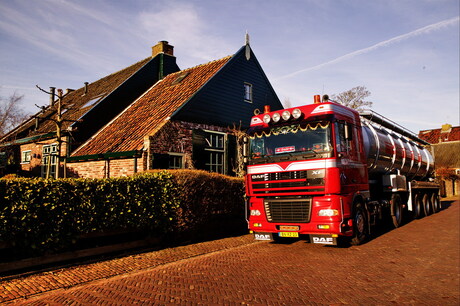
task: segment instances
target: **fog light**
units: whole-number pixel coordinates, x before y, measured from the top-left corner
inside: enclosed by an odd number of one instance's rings
[[[258,210],[251,210],[250,213],[251,216],[260,216],[261,214],[262,213]]]
[[[330,229],[330,225],[318,225],[317,228],[320,229]]]
[[[254,222],[253,227],[262,227],[262,224],[260,223],[255,223]]]
[[[332,209],[323,209],[318,212],[318,216],[330,217],[339,215],[339,214],[338,210]]]

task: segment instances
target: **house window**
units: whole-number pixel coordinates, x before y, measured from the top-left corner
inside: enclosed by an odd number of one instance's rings
[[[199,169],[226,174],[227,168],[226,162],[227,146],[227,135],[221,132],[207,131],[198,129],[193,131],[193,164],[196,169]]]
[[[225,141],[225,135],[227,134],[222,133],[208,132],[206,138],[207,146],[205,150],[207,157],[206,166],[207,170],[212,171],[210,172],[224,173],[225,169],[224,168]]]
[[[178,77],[171,83],[171,85],[175,85],[180,83],[189,73],[187,70],[186,72],[184,72],[180,73]]]
[[[30,163],[31,159],[31,150],[26,150],[28,151],[23,151],[21,155],[21,163]]]
[[[43,148],[41,171],[41,176],[50,178],[55,177],[57,161],[57,144],[52,144],[50,145],[44,145]]]
[[[168,153],[169,157],[169,163],[168,168],[171,169],[180,169],[184,168],[183,158],[183,154],[173,153]]]
[[[252,94],[252,84],[248,83],[244,83],[244,100],[247,102],[252,103],[253,99]]]

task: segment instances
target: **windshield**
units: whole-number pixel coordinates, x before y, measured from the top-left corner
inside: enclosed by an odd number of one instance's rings
[[[255,159],[288,155],[304,155],[301,153],[309,153],[310,158],[316,157],[317,155],[327,153],[329,156],[332,151],[331,138],[331,131],[329,122],[312,122],[307,124],[300,124],[278,127],[274,127],[268,130],[256,131],[250,135],[250,155],[253,160]]]

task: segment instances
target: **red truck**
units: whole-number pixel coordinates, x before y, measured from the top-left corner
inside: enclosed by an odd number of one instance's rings
[[[439,186],[433,178],[434,162],[432,155],[424,146],[428,144],[409,131],[375,112],[367,111],[361,113],[330,100],[324,95],[322,102],[319,95],[314,97],[314,104],[271,112],[269,108],[252,117],[244,148],[247,166],[246,183],[246,193],[248,198],[247,217],[249,228],[257,240],[271,240],[280,241],[292,238],[305,238],[313,243],[336,245],[342,241],[357,245],[368,239],[376,224],[387,221],[397,227],[401,226],[406,216],[418,218],[437,212],[440,208]]]

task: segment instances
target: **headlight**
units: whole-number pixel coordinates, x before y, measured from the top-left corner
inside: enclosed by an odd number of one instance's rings
[[[289,111],[285,110],[284,112],[283,110],[282,117],[285,122],[286,121],[290,119],[291,115]]]
[[[334,209],[323,209],[318,212],[318,216],[329,217],[335,216],[339,215],[339,211]]]
[[[258,210],[251,210],[250,212],[251,216],[260,216],[261,214],[262,213]]]
[[[265,114],[263,117],[263,122],[267,124],[270,122],[271,118],[269,114]]]
[[[272,118],[274,122],[278,122],[280,119],[281,118],[279,113],[274,113],[272,116]]]
[[[293,118],[296,119],[300,118],[300,117],[302,114],[300,110],[301,109],[294,109],[292,113]]]

